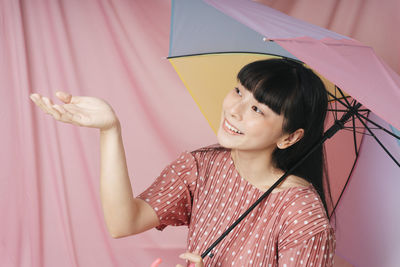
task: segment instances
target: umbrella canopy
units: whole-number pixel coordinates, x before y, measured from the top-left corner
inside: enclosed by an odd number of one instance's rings
[[[322,28],[296,19],[258,3],[244,0],[223,1],[204,0],[206,1],[173,1],[172,10],[171,32],[169,57],[231,52],[252,53],[275,55],[301,60],[328,80],[346,92],[372,111],[397,128],[400,129],[400,119],[398,115],[400,98],[400,77],[393,71],[374,53],[373,49],[357,41]],[[264,37],[273,42],[265,42]],[[176,67],[178,74],[181,68]]]
[[[344,110],[346,106],[354,107],[356,103],[362,103],[361,110],[366,110],[367,114],[360,114],[367,120],[369,109],[395,127],[400,128],[400,121],[398,103],[400,103],[400,77],[396,74],[374,53],[373,49],[355,40],[313,25],[297,20],[265,6],[251,1],[237,0],[230,1],[224,0],[215,1],[211,0],[195,1],[176,0],[172,2],[172,15],[169,60],[214,130],[218,130],[222,99],[236,84],[236,75],[242,66],[252,61],[279,56],[301,61],[318,73],[332,94],[344,98],[331,105],[331,109]],[[333,193],[334,202],[338,200],[354,167],[362,136],[342,131],[335,137],[335,141],[327,143],[328,157],[328,168],[330,176],[334,177],[333,188],[341,188],[341,190]],[[365,123],[358,122],[352,126],[354,133],[359,132],[364,133],[364,129],[357,129]],[[349,153],[341,151],[344,147],[355,148],[354,156]],[[341,95],[335,91],[337,86],[347,92]],[[336,115],[331,115],[331,120],[337,120]]]
[[[242,66],[256,60],[278,56],[299,60],[304,62],[320,75],[331,94],[341,96],[334,89],[338,86],[363,105],[396,127],[400,127],[397,104],[400,103],[400,78],[376,56],[371,48],[347,37],[293,18],[261,4],[250,1],[237,0],[233,1],[184,1],[178,0],[172,2],[172,11],[169,59],[211,126],[216,133],[220,118],[222,101],[227,92],[236,85],[236,75]],[[362,123],[358,121],[352,126],[354,131],[362,134],[354,135],[350,132],[342,131],[325,145],[329,153],[328,166],[333,192],[333,200],[337,203],[352,171],[364,131]],[[330,109],[339,110],[347,110],[344,106],[336,101]],[[338,117],[332,113],[328,118],[327,126]],[[343,148],[351,149],[355,147],[355,153],[343,153]]]

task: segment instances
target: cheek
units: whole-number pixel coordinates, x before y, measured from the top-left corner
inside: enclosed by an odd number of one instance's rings
[[[267,142],[274,141],[280,138],[282,134],[281,128],[277,124],[276,122],[272,123],[259,123],[256,122],[248,124],[248,125],[250,132],[253,137],[257,137],[257,139],[261,142]]]
[[[268,137],[269,133],[269,129],[268,128],[265,124],[255,123],[249,123],[248,126],[249,131],[251,132],[252,136],[258,136],[261,138],[263,138]]]
[[[223,109],[225,109],[229,107],[234,99],[234,97],[233,97],[231,92],[229,92],[225,97],[223,100],[222,105]]]
[[[224,116],[228,106],[227,103],[227,97],[225,97],[222,103],[221,115],[221,119],[223,119]]]

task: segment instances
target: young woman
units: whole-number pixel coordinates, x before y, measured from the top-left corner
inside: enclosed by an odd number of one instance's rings
[[[36,94],[31,96],[34,102],[57,120],[83,126],[99,128],[101,137],[101,197],[105,219],[112,237],[120,237],[136,234],[155,227],[160,230],[169,225],[189,225],[187,245],[188,252],[180,256],[199,266],[326,266],[332,266],[335,247],[334,231],[329,222],[323,184],[324,161],[322,148],[318,149],[246,217],[213,251],[214,257],[202,260],[199,254],[208,247],[256,200],[267,190],[322,137],[327,106],[327,95],[323,83],[312,71],[295,62],[282,59],[273,59],[254,62],[247,65],[239,72],[237,85],[224,99],[217,145],[183,153],[164,170],[152,185],[137,197],[133,195],[127,169],[119,122],[111,107],[102,100],[90,97],[75,97],[59,91],[56,95],[64,102],[63,106],[53,105],[49,99]]]

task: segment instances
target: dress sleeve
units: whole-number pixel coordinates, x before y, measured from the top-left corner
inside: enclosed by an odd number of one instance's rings
[[[147,202],[155,210],[161,224],[155,228],[162,231],[168,225],[178,226],[181,225],[188,225],[190,221],[192,201],[194,190],[196,186],[197,178],[198,174],[196,161],[193,155],[189,152],[184,152],[174,161],[165,168],[151,186],[150,186],[137,197]]]
[[[277,246],[277,252],[279,266],[333,266],[333,262],[336,243],[334,230],[330,224],[319,196],[314,192],[305,190],[297,193],[288,203],[288,207],[285,210],[279,234]]]
[[[314,234],[307,239],[299,243],[287,246],[288,247],[279,251],[279,259],[278,257],[279,266],[285,267],[296,266],[304,266],[329,267],[333,266],[333,262],[335,250],[335,241],[332,227],[328,229]]]

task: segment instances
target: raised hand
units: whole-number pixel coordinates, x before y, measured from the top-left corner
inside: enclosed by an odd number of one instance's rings
[[[85,127],[100,128],[98,129],[105,130],[110,129],[118,124],[118,119],[112,107],[105,101],[99,98],[84,96],[73,96],[67,93],[58,90],[56,93],[57,98],[61,100],[64,104],[62,105],[53,104],[51,100],[36,93],[30,95],[30,97],[35,104],[40,107],[43,111],[52,116],[57,120],[63,122]]]

